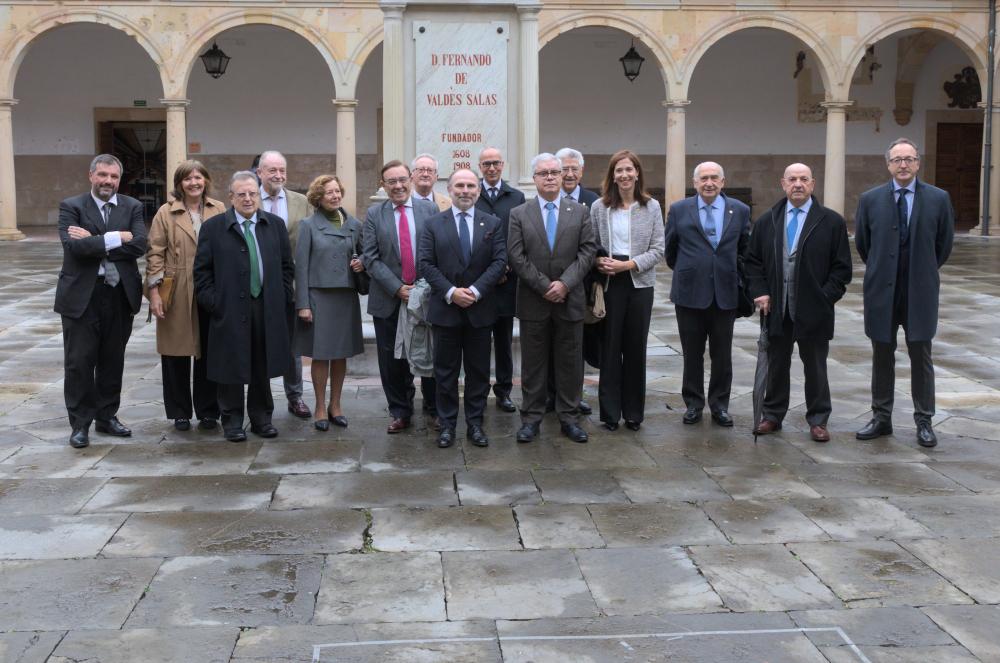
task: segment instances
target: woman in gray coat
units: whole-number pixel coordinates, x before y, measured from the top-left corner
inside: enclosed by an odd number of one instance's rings
[[[331,423],[345,428],[349,423],[341,410],[341,395],[346,372],[346,358],[363,353],[363,342],[360,303],[357,288],[358,279],[364,268],[360,260],[362,224],[340,207],[343,189],[336,175],[320,175],[309,185],[307,200],[317,211],[299,224],[295,261],[296,307],[298,313],[297,348],[301,355],[312,357],[311,372],[316,401],[314,411],[317,417],[314,424],[318,430],[328,431]],[[326,387],[330,380],[330,402],[326,402]]]
[[[611,157],[604,181],[602,198],[591,204],[591,216],[600,245],[607,250],[607,257],[595,257],[595,267],[606,278],[604,327],[599,388],[600,417],[607,429],[616,430],[622,417],[630,430],[639,430],[644,417],[646,350],[652,307],[656,265],[664,258],[664,224],[660,205],[644,191],[642,166],[636,154],[623,149]]]

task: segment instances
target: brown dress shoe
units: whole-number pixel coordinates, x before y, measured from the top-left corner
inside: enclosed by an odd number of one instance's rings
[[[393,434],[401,432],[410,426],[410,418],[394,418],[387,427],[387,431],[389,434]]]
[[[295,401],[290,400],[287,407],[288,411],[297,417],[305,419],[310,418],[312,414],[308,406],[300,399]]]
[[[815,425],[810,427],[810,434],[813,441],[820,442],[828,442],[830,439],[830,435],[826,427],[821,425]]]
[[[759,435],[763,435],[772,433],[781,430],[781,424],[767,419],[762,419],[758,425],[754,432]]]

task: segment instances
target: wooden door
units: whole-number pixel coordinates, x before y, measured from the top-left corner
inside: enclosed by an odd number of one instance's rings
[[[982,123],[938,123],[937,128],[937,154],[935,178],[936,185],[950,193],[956,216],[956,230],[968,231],[979,223],[980,188],[982,153],[983,127]]]

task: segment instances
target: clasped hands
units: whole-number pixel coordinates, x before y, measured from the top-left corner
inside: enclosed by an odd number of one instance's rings
[[[554,303],[564,303],[567,297],[568,297],[569,291],[567,287],[563,282],[557,280],[551,282],[547,290],[543,296],[548,301]]]
[[[595,259],[597,269],[601,274],[612,275],[632,269],[630,260],[622,261],[609,257],[599,257]]]

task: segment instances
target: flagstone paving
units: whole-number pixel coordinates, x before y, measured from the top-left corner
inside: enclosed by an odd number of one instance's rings
[[[51,310],[61,253],[57,242],[37,240],[0,244],[5,275],[0,283],[0,661],[117,663],[408,662],[726,661],[939,663],[1000,660],[1000,330],[1000,243],[961,238],[942,273],[941,322],[935,345],[939,447],[926,451],[915,444],[905,347],[899,352],[894,436],[861,443],[852,435],[869,417],[870,347],[863,333],[860,262],[838,313],[829,366],[834,407],[829,444],[813,443],[804,419],[801,367],[793,360],[791,410],[781,433],[753,440],[750,429],[758,321],[738,320],[734,335],[733,429],[680,423],[682,363],[666,268],[658,276],[647,366],[647,409],[641,431],[605,431],[591,416],[586,446],[563,439],[551,414],[532,444],[516,444],[517,416],[489,406],[485,421],[490,447],[469,446],[459,421],[459,445],[440,451],[424,418],[403,434],[390,435],[372,347],[350,364],[343,405],[350,427],[322,433],[286,412],[280,378],[273,382],[279,438],[228,444],[218,432],[176,431],[164,417],[154,327],[138,315],[127,353],[121,418],[135,433],[124,440],[94,433],[88,449],[71,450],[62,392],[62,350],[59,319]],[[597,374],[588,369],[586,399],[597,409]]]

